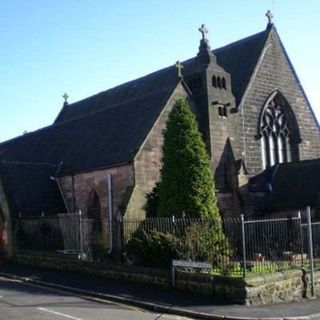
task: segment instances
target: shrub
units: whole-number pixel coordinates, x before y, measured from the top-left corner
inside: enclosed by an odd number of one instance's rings
[[[234,252],[230,243],[222,231],[219,225],[215,225],[213,221],[202,221],[204,222],[194,223],[186,229],[184,237],[181,238],[181,243],[180,247],[179,258],[186,260],[199,261],[206,261],[212,263],[213,269],[218,269],[223,274],[227,274],[230,266],[230,259]]]
[[[170,267],[171,263],[171,260],[177,257],[178,239],[173,235],[169,233],[165,233],[155,230],[144,230],[143,228],[139,228],[135,233],[132,239],[128,242],[127,247],[127,255],[130,260],[135,264],[140,265],[151,267],[164,268]]]

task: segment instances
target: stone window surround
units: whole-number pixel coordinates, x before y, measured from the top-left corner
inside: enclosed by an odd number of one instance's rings
[[[279,90],[274,90],[269,96],[264,105],[261,114],[259,118],[257,139],[260,139],[261,145],[261,150],[262,168],[265,169],[278,163],[289,162],[298,160],[298,143],[302,141],[299,136],[298,128],[292,108]]]

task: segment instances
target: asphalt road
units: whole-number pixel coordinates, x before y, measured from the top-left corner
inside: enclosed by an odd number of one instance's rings
[[[16,320],[20,319],[27,320],[83,320],[113,320],[115,319],[120,320],[124,319],[137,320],[175,320],[184,318],[171,315],[160,314],[148,312],[136,308],[118,304],[98,301],[88,300],[81,297],[74,296],[58,291],[27,284],[17,281],[0,278],[0,320]]]

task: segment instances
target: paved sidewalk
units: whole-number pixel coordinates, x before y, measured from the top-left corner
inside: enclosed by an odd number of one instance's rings
[[[166,313],[170,313],[189,317],[207,319],[230,319],[235,320],[272,318],[277,320],[290,318],[307,320],[309,319],[320,320],[320,300],[316,299],[312,300],[304,300],[300,302],[279,304],[266,306],[251,307],[232,304],[225,305],[214,302],[210,299],[171,289],[148,285],[118,280],[107,279],[73,272],[41,269],[12,264],[0,264],[0,276],[13,278],[28,282],[65,290],[85,296],[92,296],[127,304],[139,306],[146,309]]]

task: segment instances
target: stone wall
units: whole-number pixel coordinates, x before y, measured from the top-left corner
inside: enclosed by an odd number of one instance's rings
[[[230,302],[248,305],[255,305],[272,304],[295,301],[299,301],[304,298],[311,298],[311,289],[310,274],[308,274],[303,270],[293,269],[295,270],[288,270],[267,274],[251,276],[244,278],[217,277],[213,279],[212,286],[212,293],[215,298]],[[318,298],[320,295],[320,272],[315,272],[315,294]]]
[[[187,94],[182,85],[177,86],[177,87],[152,128],[141,147],[134,160],[134,165],[135,185],[127,208],[126,209],[126,218],[135,219],[145,217],[145,212],[144,208],[146,201],[146,194],[150,193],[155,185],[160,178],[160,171],[162,164],[162,155],[163,131],[166,127],[166,123],[170,112],[176,101],[181,98],[187,98]]]
[[[285,270],[287,271],[278,272],[259,276],[249,277],[245,279],[246,291],[246,295],[245,304],[250,305],[271,304],[283,302],[297,301],[300,300],[306,296],[305,278],[303,270]]]
[[[250,175],[255,175],[262,171],[261,146],[261,140],[256,138],[259,121],[262,109],[269,95],[275,90],[279,90],[290,104],[298,124],[302,141],[299,145],[300,160],[319,158],[320,152],[320,141],[319,128],[316,119],[302,88],[288,59],[276,32],[272,30],[266,44],[262,59],[259,64],[251,84],[248,88],[244,103],[240,106],[239,117],[239,122],[244,124],[239,127],[241,140],[240,142],[241,150],[245,154],[246,166]],[[241,157],[240,153],[237,157]]]
[[[108,174],[111,174],[112,180],[112,200],[113,220],[119,220],[123,214],[130,194],[132,190],[134,182],[133,173],[133,164],[128,164],[115,167],[91,171],[81,173],[70,176],[60,177],[59,181],[63,191],[64,196],[68,204],[69,210],[71,212],[76,212],[80,210],[86,217],[90,196],[93,191],[97,192],[100,200],[100,210],[102,226],[103,242],[109,249],[111,248],[109,234],[110,225],[109,222],[109,203]],[[113,252],[116,253],[120,251],[121,241],[119,240],[120,234],[119,230],[113,229]]]
[[[311,298],[311,282],[310,275],[303,270],[295,269],[261,275],[249,276],[245,278],[239,277],[231,277],[213,276],[208,273],[177,270],[175,281],[177,290],[187,291],[208,296],[226,303],[235,303],[249,305],[273,304],[283,302],[298,301],[303,298]],[[62,256],[57,254],[49,256],[41,253],[20,252],[11,260],[19,263],[38,267],[74,271],[115,279],[122,279],[130,281],[140,282],[170,287],[172,286],[171,275],[170,270],[165,270],[141,267],[130,265],[121,265],[109,263],[97,263],[81,261],[77,260],[76,257]],[[314,290],[315,296],[320,297],[320,270],[314,273]]]
[[[70,211],[75,212],[80,210],[86,215],[89,197],[92,191],[95,190],[99,196],[101,204],[101,209],[104,219],[107,219],[109,210],[108,205],[108,190],[107,175],[111,174],[112,178],[113,210],[114,214],[117,214],[123,205],[124,197],[126,190],[133,186],[133,169],[131,164],[117,166],[109,168],[84,172],[70,176],[60,177],[59,180]]]

